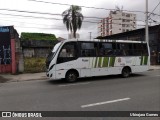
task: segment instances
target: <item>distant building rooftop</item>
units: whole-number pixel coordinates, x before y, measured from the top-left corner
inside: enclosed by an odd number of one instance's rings
[[[140,28],[142,29],[138,29],[126,32],[115,34],[107,36],[101,37],[103,36],[99,36],[95,39],[116,39],[120,37],[121,38],[125,37],[129,35],[133,35],[131,36],[139,34],[145,34],[145,28]],[[149,32],[155,30],[160,30],[160,25],[157,25],[153,26],[149,26]]]
[[[58,37],[57,39],[58,41],[62,41],[67,40],[61,37]]]

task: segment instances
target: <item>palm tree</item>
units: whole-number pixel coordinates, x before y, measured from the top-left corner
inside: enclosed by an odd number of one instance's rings
[[[73,31],[73,35],[75,39],[76,37],[76,33],[77,29],[80,29],[82,25],[83,17],[82,13],[81,12],[81,7],[75,5],[71,5],[69,9],[65,10],[62,14],[63,19],[63,23],[65,24],[68,31],[70,30],[72,34],[72,30]]]
[[[119,6],[115,6],[116,10],[117,11],[118,11],[122,12],[123,10],[123,6],[121,6],[121,9]]]

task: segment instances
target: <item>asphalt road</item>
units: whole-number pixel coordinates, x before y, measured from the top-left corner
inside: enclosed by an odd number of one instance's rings
[[[21,82],[1,83],[0,86],[0,111],[160,111],[160,70],[155,70],[149,71],[143,73],[135,74],[128,78],[121,78],[119,75],[113,76],[98,77],[81,79],[78,82],[70,84],[66,83],[63,81],[55,81],[51,80],[47,81],[39,80]],[[104,120],[107,118],[96,118],[96,120]],[[120,118],[126,120],[129,118]]]

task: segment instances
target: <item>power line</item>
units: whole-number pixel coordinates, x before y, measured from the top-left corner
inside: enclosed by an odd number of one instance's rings
[[[2,21],[8,21],[13,22],[24,23],[29,24],[40,25],[49,26],[53,26],[51,25],[47,24],[49,25],[45,24],[40,24],[27,22],[22,21],[24,22],[20,21],[18,21],[8,20],[4,19],[6,20],[3,19],[0,19]],[[65,26],[61,26],[53,25],[55,27],[63,27]]]
[[[50,15],[55,15],[60,16],[58,15],[62,16],[62,14],[57,14],[59,13],[56,14],[43,12],[31,11],[18,10],[12,9],[0,9],[0,10],[7,11],[17,12],[28,13],[37,14]],[[102,17],[98,17],[88,16],[84,16],[84,18],[91,18],[100,19],[104,19]]]
[[[43,12],[31,11],[18,10],[12,9],[6,9],[2,8],[4,9],[1,8],[0,10],[10,11],[19,12],[32,13],[40,14],[49,15],[61,15],[62,17],[62,14],[56,14]],[[96,17],[88,16],[84,16],[84,18],[90,18],[103,19],[102,17]],[[150,13],[151,16],[151,14],[155,15],[160,16],[159,14],[153,13],[156,8],[157,8],[160,3],[159,3],[152,12],[148,12]],[[108,10],[117,10],[115,9],[110,9],[102,8],[90,7],[86,7],[89,8],[103,9]],[[34,0],[30,0],[28,1],[42,2],[47,3],[51,3],[49,2],[40,1]],[[53,4],[66,5],[70,5],[68,4],[55,3]],[[133,12],[138,12],[136,11],[122,10],[124,11]],[[80,7],[84,7],[86,6],[82,6]]]
[[[50,15],[62,15],[60,14],[56,14],[43,12],[31,11],[18,10],[12,9],[0,9],[1,10],[7,11],[20,12],[25,13],[23,12],[28,13],[32,13],[36,14],[34,13],[39,14],[44,14],[47,15],[45,14]]]
[[[71,4],[67,4],[57,3],[49,2],[38,0],[29,0],[27,1],[39,2],[49,4],[55,4],[60,5],[71,6]],[[118,9],[110,9],[102,8],[92,7],[84,6],[80,6],[81,7],[93,9],[105,10],[109,11],[107,10],[113,11]],[[145,13],[142,11],[134,11],[128,10],[124,10],[123,11],[130,12],[134,12]],[[80,5],[76,5],[78,6]]]
[[[30,28],[43,29],[61,29],[59,28],[51,28],[53,27],[49,28],[35,27],[29,27],[21,26],[13,25],[16,27],[26,28]],[[63,29],[65,28],[60,28]]]
[[[20,12],[25,13],[23,12],[28,13],[37,14],[50,15],[57,15],[60,16],[58,15],[62,16],[62,14],[56,14],[43,12],[31,11],[18,10],[12,9],[0,9],[0,10],[9,11],[16,12]],[[102,19],[104,18],[99,17],[85,16],[83,17],[86,18],[91,18]]]
[[[151,15],[155,13],[152,13],[155,11],[160,4],[160,1],[153,10],[149,15],[148,17],[149,19]]]
[[[2,15],[8,15],[13,16],[26,17],[32,18],[45,19],[52,19],[57,20],[61,20],[63,19],[53,18],[41,17],[35,16],[23,15],[12,14],[4,13],[0,13]]]
[[[36,12],[36,11],[23,11],[23,10],[15,10],[15,9],[0,9],[0,10],[4,10],[4,11],[12,11],[12,12],[25,12],[25,13],[32,13],[32,14],[44,14],[44,15],[59,15],[62,16],[62,15],[57,13],[57,14],[53,14],[53,13],[46,13],[46,12]],[[106,18],[101,18],[101,17],[94,17],[94,16],[84,16],[84,18],[95,18],[95,19],[100,19],[101,20]],[[142,21],[142,22],[145,22],[143,20],[136,20],[136,21]],[[112,19],[112,20],[119,20],[119,19]],[[135,21],[135,20],[130,20],[130,21]],[[92,20],[92,23],[96,22],[96,21],[93,22]],[[38,18],[36,17],[36,18]],[[89,22],[87,21],[87,22]],[[3,13],[2,13],[3,14]],[[52,18],[51,18],[52,19]],[[97,22],[98,22],[98,21]]]
[[[62,16],[62,14],[57,14],[59,13],[56,14],[43,12],[31,11],[18,10],[12,9],[0,9],[1,10],[15,12],[25,13],[38,14],[49,15],[53,15]],[[83,17],[85,18],[89,18],[100,19],[104,19],[100,17],[99,17],[85,16]]]
[[[151,20],[155,23],[160,24],[160,22],[155,20],[151,18],[149,19]]]
[[[28,16],[24,15],[19,15],[15,14],[17,15],[13,14],[8,14],[0,13],[0,14],[5,15],[15,16],[22,17],[26,17],[33,18],[46,19],[57,20],[61,20],[63,19],[52,18],[40,17],[30,16],[26,15]],[[100,22],[90,21],[84,21],[82,22],[91,23],[96,23],[96,24]],[[122,25],[123,24],[115,23],[111,23],[114,24]],[[138,24],[137,26],[139,26]],[[140,26],[141,26],[141,25],[140,24]]]
[[[57,20],[61,20],[62,21],[64,19],[53,18],[41,17],[33,16],[23,15],[13,14],[9,14],[5,13],[5,14],[4,13],[0,13],[2,15],[6,15],[12,16],[23,17],[35,18],[42,19],[46,19]],[[93,23],[98,23],[95,21],[84,21],[82,22]]]
[[[5,14],[4,13],[0,13],[2,15],[7,15],[13,16],[24,17],[36,18],[41,19],[46,19],[59,20],[64,20],[62,19],[55,18],[41,17],[33,16],[25,15],[21,15],[9,14],[5,13]],[[23,12],[30,13],[43,14],[56,15],[60,15],[62,14],[58,14],[46,13],[31,11],[26,11],[20,10],[6,9],[0,9],[1,10],[13,11],[18,12]],[[97,21],[84,21],[82,22],[93,23],[100,23]],[[87,17],[90,18],[99,18],[97,17]],[[121,20],[119,19],[111,19],[114,20]],[[141,20],[136,20],[137,21],[140,21],[145,22]],[[119,24],[117,23],[111,23],[114,24]],[[131,21],[135,21],[135,20],[129,20]],[[101,17],[100,19],[102,19]],[[139,26],[138,24],[137,26]]]
[[[45,15],[43,14],[47,15],[45,14],[50,15],[62,15],[60,14],[56,14],[43,12],[29,11],[20,10],[8,9],[0,9],[1,10],[11,11],[18,12],[32,13],[33,15],[33,13],[36,14],[42,14]],[[61,20],[63,19],[53,18],[48,18],[42,17],[30,16],[18,15],[11,15],[13,16],[29,17],[35,18],[48,19]],[[157,8],[160,3],[159,1],[159,3],[151,13],[150,16],[151,14],[160,16],[160,15],[153,13],[156,8]],[[103,19],[105,18],[95,17],[91,17],[83,16],[86,18],[94,18],[99,19]],[[94,23],[98,23],[95,21],[85,21],[83,22]],[[66,5],[70,5],[68,4],[54,3],[52,4]],[[43,2],[45,1],[30,0],[28,1],[42,2]],[[1,14],[6,15],[10,15],[12,14],[5,14],[1,13]],[[142,20],[137,20],[135,21],[140,21],[145,22]],[[114,9],[106,9],[108,10],[116,10]],[[94,8],[96,7],[87,7],[88,8]],[[120,20],[118,19],[112,19],[115,20]],[[49,3],[51,2],[46,2],[44,3]],[[86,7],[86,6],[80,6],[82,7]],[[101,9],[101,8],[96,8],[97,9]],[[135,20],[131,20],[129,21],[133,21]],[[102,8],[102,9],[104,9],[106,8]],[[125,11],[124,9],[123,11]]]
[[[38,2],[50,4],[55,4],[60,5],[71,6],[71,4],[67,4],[57,3],[49,2],[37,0],[27,0],[29,1]],[[114,11],[118,9],[110,9],[102,8],[92,7],[84,6],[80,6],[81,7],[94,9],[105,10],[109,11],[107,10]],[[137,11],[133,10],[135,11],[129,10],[123,10],[121,11],[129,12],[133,12],[142,13],[146,13],[143,11]],[[147,12],[152,14],[155,15],[160,16],[160,15],[152,12]],[[80,5],[76,5],[78,6]]]

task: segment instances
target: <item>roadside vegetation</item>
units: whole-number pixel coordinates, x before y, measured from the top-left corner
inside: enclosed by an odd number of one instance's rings
[[[21,39],[24,40],[57,40],[55,35],[53,34],[39,33],[32,33],[22,32],[21,35]]]
[[[28,73],[32,73],[45,72],[46,68],[45,66],[45,62],[46,58],[39,58],[35,57],[31,58],[29,57],[25,57],[24,60],[24,71]]]

